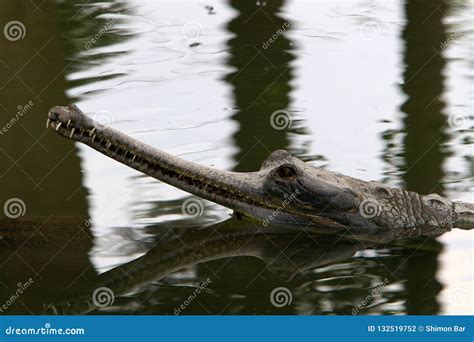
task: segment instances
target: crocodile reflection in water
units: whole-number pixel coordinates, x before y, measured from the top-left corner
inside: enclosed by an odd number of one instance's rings
[[[180,234],[176,232],[161,240],[143,256],[130,262],[99,275],[98,279],[86,288],[78,286],[77,295],[60,300],[46,306],[46,312],[53,314],[83,314],[92,312],[99,308],[92,295],[97,288],[108,288],[113,296],[123,298],[138,292],[150,284],[156,284],[178,271],[202,263],[225,258],[242,257],[254,257],[263,261],[266,269],[285,281],[302,276],[316,268],[351,258],[357,251],[369,248],[384,247],[388,244],[411,236],[412,229],[389,230],[385,229],[359,229],[347,231],[343,234],[329,234],[328,229],[321,227],[312,227],[306,231],[274,226],[258,226],[253,222],[246,219],[237,223],[233,218],[219,224],[201,229],[192,229]],[[438,236],[446,231],[438,228],[422,231],[423,236]]]

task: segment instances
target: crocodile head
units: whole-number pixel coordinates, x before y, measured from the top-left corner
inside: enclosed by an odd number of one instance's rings
[[[398,189],[390,188],[375,182],[367,182],[311,166],[282,149],[274,152],[263,162],[259,171],[244,173],[223,171],[193,163],[171,155],[140,142],[114,129],[99,124],[86,115],[75,106],[55,107],[49,111],[47,125],[63,136],[83,143],[124,164],[162,181],[203,198],[218,203],[234,210],[239,213],[258,219],[265,225],[271,223],[297,224],[303,226],[313,224],[331,227],[412,227],[423,224],[451,227],[453,204],[447,199],[426,197]]]

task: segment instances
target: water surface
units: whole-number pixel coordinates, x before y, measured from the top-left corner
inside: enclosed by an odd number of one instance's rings
[[[91,313],[172,314],[209,278],[210,284],[178,313],[182,314],[473,314],[473,233],[456,229],[439,237],[425,236],[402,242],[355,244],[351,241],[304,232],[241,237],[249,250],[232,256],[215,253],[206,262],[188,262],[173,270],[162,255],[165,244],[196,257],[206,252],[206,242],[217,238],[216,246],[235,246],[235,237],[226,231],[258,230],[250,222],[231,219],[230,210],[199,199],[141,174],[103,156],[90,148],[64,140],[43,128],[49,107],[73,102],[96,119],[151,145],[200,164],[236,171],[255,171],[272,151],[283,148],[314,165],[366,180],[375,180],[422,193],[435,192],[455,200],[474,202],[472,177],[473,43],[472,1],[350,1],[342,2],[320,1],[169,1],[45,2],[38,7],[22,6],[7,0],[1,15],[4,21],[22,20],[27,34],[19,41],[1,40],[0,69],[2,123],[31,101],[34,105],[0,139],[2,202],[19,197],[26,205],[26,215],[3,228],[0,281],[5,301],[32,277],[34,283],[8,309],[7,313],[40,313],[50,303],[91,293],[101,284],[101,274],[125,274],[139,256],[152,263],[134,276],[144,280],[129,288],[115,282],[114,303]],[[284,286],[291,294],[291,304],[280,307],[271,304],[271,291]],[[287,121],[272,122],[272,113],[283,113]],[[197,215],[186,213],[188,203],[197,203]],[[203,243],[192,249],[184,241],[195,238]]]

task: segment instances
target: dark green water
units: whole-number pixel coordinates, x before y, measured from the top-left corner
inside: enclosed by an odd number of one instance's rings
[[[107,303],[84,311],[101,314],[473,314],[473,233],[456,229],[439,236],[387,242],[386,236],[331,236],[295,229],[288,231],[261,230],[250,221],[230,218],[229,211],[135,172],[84,147],[61,138],[45,129],[46,112],[53,106],[73,102],[100,121],[166,151],[192,161],[234,171],[257,170],[264,159],[275,149],[286,149],[314,165],[366,180],[372,179],[426,194],[435,192],[453,199],[473,202],[472,189],[473,32],[472,3],[460,1],[333,2],[329,1],[211,1],[212,10],[192,1],[42,2],[3,0],[0,21],[4,33],[0,37],[0,209],[13,199],[20,204],[20,217],[8,218],[6,210],[0,210],[0,306],[4,314],[35,314],[56,311],[70,313],[85,309],[99,291]],[[285,305],[272,301],[277,288]],[[274,114],[282,113],[284,121],[276,123]],[[20,36],[6,28],[15,24]]]

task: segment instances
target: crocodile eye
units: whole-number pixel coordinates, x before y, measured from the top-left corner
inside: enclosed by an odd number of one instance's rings
[[[275,173],[277,177],[287,180],[292,179],[297,176],[297,172],[298,174],[296,167],[290,164],[286,164],[278,167]]]

